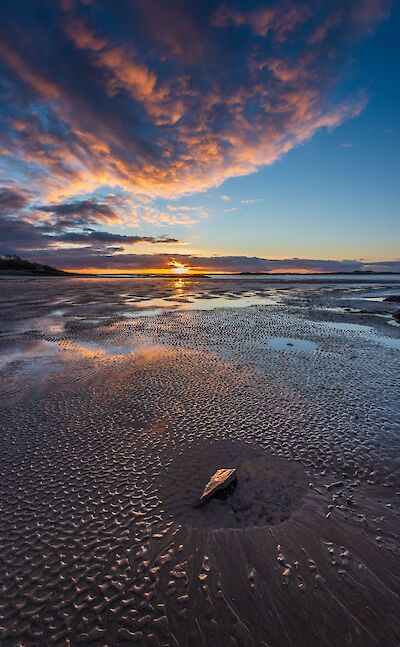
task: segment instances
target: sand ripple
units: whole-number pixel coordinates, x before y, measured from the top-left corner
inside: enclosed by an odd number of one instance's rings
[[[337,307],[350,291],[299,291],[262,305],[225,309],[185,310],[175,306],[156,316],[126,317],[131,301],[177,296],[181,299],[225,295],[244,297],[249,285],[192,284],[178,290],[161,282],[49,280],[2,282],[4,298],[0,306],[0,341],[2,353],[0,404],[0,547],[1,553],[0,642],[7,647],[98,645],[222,646],[394,647],[400,644],[400,572],[399,351],[378,341],[383,334],[396,339],[397,330],[380,317],[363,313],[361,322],[375,330],[372,336],[359,329],[332,328],[325,323],[345,317],[352,323],[356,314],[328,314],[321,306]],[[203,508],[191,507],[215,468],[237,466],[240,482],[230,497],[211,501]],[[307,353],[301,344],[271,346],[273,338],[310,341]]]

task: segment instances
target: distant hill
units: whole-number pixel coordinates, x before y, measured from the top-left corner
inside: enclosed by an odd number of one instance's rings
[[[14,255],[15,256],[0,256],[0,275],[37,275],[48,276],[69,275],[70,273],[54,268],[50,266],[31,262]]]

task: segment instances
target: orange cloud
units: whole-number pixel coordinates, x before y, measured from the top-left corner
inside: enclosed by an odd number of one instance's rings
[[[350,41],[368,32],[385,13],[384,0],[343,2],[311,11],[307,4],[289,1],[269,7],[257,1],[246,11],[232,8],[227,2],[214,12],[204,4],[200,12],[193,4],[172,5],[167,12],[157,0],[139,1],[128,8],[126,17],[111,6],[99,13],[93,3],[88,13],[75,3],[64,2],[52,25],[40,25],[21,40],[11,38],[12,28],[3,29],[2,53],[7,69],[10,98],[7,102],[0,139],[0,149],[7,158],[7,165],[15,165],[31,187],[52,202],[67,200],[76,195],[92,193],[102,187],[118,187],[131,196],[176,197],[217,186],[229,178],[247,174],[273,163],[294,147],[308,140],[321,128],[333,128],[361,112],[366,98],[351,97],[339,103],[330,103],[331,91],[341,70],[339,63]],[[178,216],[166,211],[159,216],[159,222],[177,223]],[[48,56],[45,34],[53,39],[53,58]],[[188,224],[195,219],[182,213],[179,222]],[[149,209],[149,222],[155,222],[156,215]],[[104,19],[109,11],[112,20]]]

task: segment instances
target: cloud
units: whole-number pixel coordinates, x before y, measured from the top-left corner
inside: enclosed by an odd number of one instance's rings
[[[0,253],[4,254],[13,253],[18,253],[24,250],[41,250],[44,246],[44,233],[47,231],[37,226],[32,225],[29,221],[22,218],[20,219],[10,218],[0,213]]]
[[[50,214],[60,223],[65,226],[70,225],[84,225],[90,223],[100,223],[112,224],[118,221],[120,218],[117,212],[108,204],[91,199],[44,205],[39,205],[37,210]]]
[[[161,212],[158,210],[146,210],[142,215],[142,220],[152,224],[158,227],[166,225],[170,226],[173,225],[182,225],[189,226],[194,224],[198,222],[198,218],[194,218],[189,215],[185,213],[175,213]]]
[[[190,2],[153,0],[124,3],[123,10],[116,4],[57,2],[45,4],[4,1],[0,28],[2,93],[5,107],[0,118],[0,144],[6,166],[54,201],[96,191],[100,186],[119,186],[132,195],[175,197],[216,186],[228,178],[247,174],[272,163],[297,145],[309,139],[319,128],[333,128],[362,111],[366,99],[358,96],[334,100],[336,86],[353,41],[368,34],[387,12],[385,0],[321,2],[287,0],[281,4],[255,0],[246,3]]]
[[[240,10],[227,5],[221,5],[215,12],[212,17],[213,23],[219,27],[249,27],[255,35],[266,37],[270,32],[279,41],[283,41],[293,31],[310,17],[310,7],[305,3],[302,5],[298,5],[286,3],[281,3],[280,7],[264,6],[248,10]]]
[[[159,244],[180,243],[178,239],[167,236],[157,236],[129,235],[109,232],[94,228],[95,226],[119,222],[119,215],[108,203],[85,200],[47,205],[41,205],[35,208],[28,209],[29,198],[23,191],[6,187],[0,190],[0,253],[5,254],[27,252],[44,254],[51,248],[59,249],[77,245],[90,247],[92,252],[103,252],[104,248],[114,251],[123,251],[124,247],[115,248],[116,244],[125,246],[142,243]],[[40,218],[43,213],[45,218]]]
[[[182,205],[167,204],[165,210],[158,209],[150,205],[148,205],[143,208],[139,208],[138,212],[141,220],[154,225],[158,227],[180,225],[187,226],[191,226],[208,217],[208,214],[203,206],[194,206],[194,207]]]
[[[22,190],[14,188],[5,187],[0,189],[0,214],[12,214],[20,211],[28,204],[29,200],[28,194]]]
[[[65,232],[50,238],[59,242],[66,243],[64,242],[86,244],[93,244],[97,246],[114,244],[118,243],[126,245],[129,245],[141,243],[149,243],[153,244],[162,243],[180,243],[178,239],[165,236],[158,238],[151,236],[127,235],[116,234],[102,231],[92,230],[84,230],[86,231],[74,232]]]
[[[157,237],[151,236],[115,234],[110,232],[88,229],[73,231],[62,228],[56,229],[51,226],[35,225],[26,220],[20,219],[10,219],[0,216],[0,253],[5,254],[19,254],[24,251],[36,254],[45,254],[47,249],[54,246],[57,250],[60,246],[67,247],[68,242],[72,246],[77,244],[82,245],[92,245],[97,249],[117,244],[132,245],[141,243],[162,244],[180,243],[178,239],[166,236]],[[62,263],[62,253],[58,262]]]

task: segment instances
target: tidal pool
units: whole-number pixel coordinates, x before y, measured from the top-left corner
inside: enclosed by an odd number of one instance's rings
[[[315,342],[304,339],[293,338],[289,337],[273,337],[268,340],[268,344],[275,350],[284,351],[291,351],[312,352],[317,349],[317,345]]]

